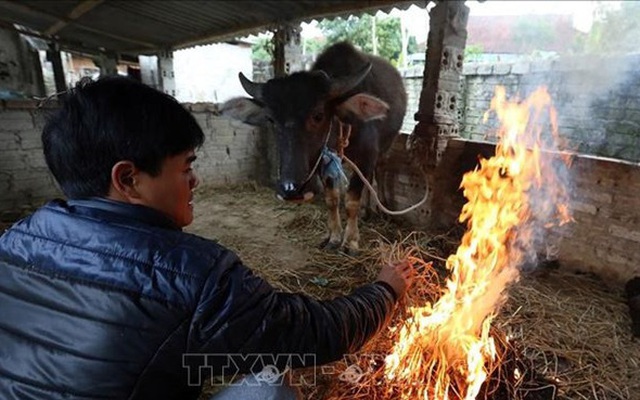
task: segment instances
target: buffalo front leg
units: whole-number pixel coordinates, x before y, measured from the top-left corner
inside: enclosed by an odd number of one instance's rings
[[[329,232],[328,237],[323,243],[321,247],[330,250],[335,250],[339,248],[341,244],[342,234],[342,228],[339,209],[340,203],[340,188],[325,186],[324,195],[325,193],[325,201],[328,208],[328,228]]]
[[[365,184],[358,174],[354,172],[351,177],[346,195],[345,204],[347,219],[342,245],[346,253],[350,255],[355,256],[359,254],[359,243],[360,237],[358,223],[360,209],[362,205],[362,196]],[[364,139],[371,137],[373,133],[364,129],[360,131],[360,135],[354,138],[352,152],[346,155],[352,160],[360,160],[357,164],[360,171],[365,179],[371,183],[377,158],[377,148]]]
[[[359,241],[360,237],[359,234],[358,221],[360,206],[361,191],[356,192],[349,189],[346,196],[346,202],[345,206],[347,218],[346,227],[342,245],[346,253],[352,256],[355,256],[359,254]]]

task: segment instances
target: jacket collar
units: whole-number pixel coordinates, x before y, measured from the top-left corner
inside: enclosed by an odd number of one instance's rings
[[[174,230],[180,230],[182,229],[162,213],[149,207],[121,202],[104,198],[94,197],[86,199],[81,199],[69,200],[66,202],[70,210],[80,214],[111,219],[115,218],[129,220],[136,220],[151,225]]]

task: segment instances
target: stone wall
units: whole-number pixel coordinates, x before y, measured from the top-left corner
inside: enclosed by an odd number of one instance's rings
[[[637,68],[640,62],[640,54],[626,57],[574,57],[532,62],[523,62],[512,64],[466,64],[464,70],[464,105],[461,125],[461,136],[476,140],[496,140],[491,135],[495,126],[495,120],[489,120],[487,124],[482,123],[483,113],[488,110],[496,85],[505,86],[509,98],[516,95],[522,100],[540,86],[547,86],[558,114],[559,135],[567,141],[567,149],[582,153],[633,161],[640,161],[640,72]]]
[[[549,234],[546,244],[556,248],[556,256],[561,266],[580,271],[596,273],[615,284],[624,282],[634,276],[640,275],[640,164],[586,155],[576,155],[570,169],[571,179],[571,201],[569,208],[575,221]],[[493,144],[462,139],[450,140],[440,165],[425,178],[409,160],[406,149],[408,136],[400,135],[378,171],[380,196],[388,207],[395,210],[405,208],[419,201],[425,190],[429,190],[429,200],[426,205],[399,218],[413,224],[418,230],[426,227],[447,229],[454,225],[465,200],[458,188],[463,174],[475,168],[478,156],[489,157],[496,151]]]
[[[37,102],[29,100],[0,100],[0,214],[9,214],[6,218],[21,214],[23,210],[36,206],[49,199],[62,195],[47,167],[42,152],[41,135],[46,113],[55,109],[53,103],[46,109],[37,109]],[[264,183],[270,183],[271,162],[268,155],[272,153],[269,146],[269,135],[254,127],[218,116],[216,107],[211,103],[184,104],[192,113],[202,128],[206,136],[205,144],[199,151],[195,167],[203,186],[239,183],[252,180]]]

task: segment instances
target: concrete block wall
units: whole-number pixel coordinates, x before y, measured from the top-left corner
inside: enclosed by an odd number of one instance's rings
[[[517,94],[521,100],[540,86],[547,86],[558,113],[559,135],[566,140],[567,149],[581,153],[640,162],[640,80],[640,55],[631,55],[624,57],[573,56],[552,60],[524,61],[491,64],[477,63],[465,63],[460,84],[462,101],[458,103],[458,120],[461,136],[469,139],[494,141],[495,120],[490,119],[486,125],[482,122],[484,114],[488,109],[497,84],[506,87],[510,99]],[[401,129],[402,133],[412,133],[416,123],[414,117],[418,109],[424,74],[424,67],[413,67],[401,71],[408,96],[408,105]],[[264,65],[254,65],[254,80],[264,82],[273,76]]]
[[[37,109],[37,102],[29,100],[2,100],[0,104],[0,212],[11,213],[10,217],[19,216],[23,211],[50,198],[59,197],[61,194],[48,170],[42,154],[42,145],[40,137],[46,112],[51,111],[51,108]]]
[[[461,135],[469,139],[494,141],[495,119],[490,119],[487,124],[482,122],[484,112],[488,110],[496,85],[504,86],[509,97],[523,99],[540,86],[547,86],[558,115],[559,134],[566,142],[566,149],[582,153],[633,161],[640,161],[640,88],[640,72],[636,69],[640,61],[640,54],[621,57],[598,57],[590,56],[568,57],[551,60],[520,62],[512,64],[466,64],[464,70],[464,105],[461,125]]]
[[[205,142],[202,148],[197,152],[198,158],[194,166],[203,186],[217,186],[245,182],[250,180],[262,183],[268,183],[272,163],[269,157],[269,134],[263,130],[232,119],[220,117],[214,104],[210,103],[183,103],[185,107],[190,110],[205,133]]]
[[[575,221],[549,233],[546,244],[556,248],[556,256],[562,267],[584,272],[594,273],[606,279],[613,284],[622,284],[634,276],[640,276],[640,164],[586,155],[575,155],[570,169],[571,181],[569,208]],[[454,225],[465,201],[459,188],[463,174],[475,168],[479,154],[486,159],[494,154],[496,148],[492,143],[471,141],[464,139],[450,140],[440,165],[425,178],[409,160],[406,149],[408,136],[400,135],[378,170],[380,196],[390,209],[402,209],[418,202],[424,193],[425,187],[431,193],[427,204],[399,218],[411,223],[418,231],[429,226],[433,228],[446,228]]]
[[[412,133],[416,124],[415,115],[418,111],[419,107],[420,93],[421,93],[423,80],[422,71],[418,72],[416,68],[403,73],[403,81],[407,95],[407,111],[404,117],[401,132],[409,134]]]
[[[55,110],[55,103],[50,103],[46,109],[37,109],[37,102],[30,100],[3,100],[0,104],[0,216],[4,219],[12,219],[48,200],[62,195],[47,167],[42,153],[41,134],[45,119],[45,113]],[[266,155],[270,154],[269,147],[269,135],[254,127],[235,121],[218,117],[215,105],[211,104],[198,103],[185,105],[193,114],[206,135],[205,145],[199,150],[195,167],[203,186],[236,183],[252,180],[269,184],[271,163]]]
[[[640,276],[640,164],[590,156],[578,156],[573,161],[571,171],[574,186],[571,196],[571,208],[575,223],[568,225],[566,229],[556,235],[559,239],[559,258],[570,266],[600,275],[613,280],[625,281],[635,276]]]
[[[404,209],[419,202],[427,190],[430,197],[433,192],[432,176],[425,176],[420,170],[418,166],[413,163],[407,149],[410,136],[402,134],[397,136],[389,150],[379,160],[376,172],[376,186],[378,197],[385,207],[395,211]],[[422,206],[397,218],[405,220],[419,227],[431,222],[430,201]],[[373,201],[369,195],[369,207],[376,209]]]

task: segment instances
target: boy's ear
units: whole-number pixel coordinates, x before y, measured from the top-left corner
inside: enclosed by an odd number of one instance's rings
[[[130,202],[133,200],[140,198],[140,194],[137,189],[136,178],[138,171],[134,163],[130,161],[119,161],[112,167],[111,174],[111,188],[117,193],[118,197],[126,199]]]

